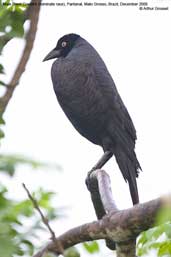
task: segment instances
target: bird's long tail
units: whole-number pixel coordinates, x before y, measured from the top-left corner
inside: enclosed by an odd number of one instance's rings
[[[117,148],[117,150],[115,150],[115,157],[119,167],[125,180],[128,181],[130,193],[131,195],[132,201],[134,205],[138,203],[139,203],[139,198],[137,186],[136,177],[138,177],[139,170],[141,170],[141,168],[136,156],[135,152],[133,151],[129,157],[120,149]]]

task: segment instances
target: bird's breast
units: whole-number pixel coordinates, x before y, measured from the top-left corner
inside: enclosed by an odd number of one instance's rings
[[[62,108],[65,113],[74,126],[80,133],[91,141],[95,143],[100,144],[98,138],[104,126],[105,119],[100,119],[104,114],[104,109],[103,100],[100,91],[98,87],[94,81],[92,81],[92,67],[88,63],[74,62],[61,62],[59,63],[54,63],[52,70],[52,79],[54,88],[58,101]]]
[[[88,69],[89,65],[88,63],[84,63],[77,61],[66,61],[61,60],[59,63],[55,63],[52,67],[52,79],[55,92],[57,97],[59,101],[63,101],[69,105],[81,104],[82,107],[86,106],[90,108],[93,103],[93,89],[90,84],[91,76],[91,67],[90,70]],[[85,98],[87,99],[83,101],[84,97]]]

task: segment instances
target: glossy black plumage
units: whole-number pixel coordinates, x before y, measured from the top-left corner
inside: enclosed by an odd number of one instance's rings
[[[139,201],[136,181],[136,177],[138,177],[138,172],[141,168],[135,154],[134,147],[135,149],[136,132],[133,123],[127,110],[117,90],[114,82],[105,64],[100,56],[97,52],[86,40],[75,34],[68,34],[61,38],[58,42],[56,47],[46,56],[44,60],[48,60],[54,58],[59,58],[53,63],[51,73],[54,89],[54,90],[60,105],[68,118],[80,134],[95,144],[102,146],[104,151],[111,151],[115,156],[120,169],[125,180],[128,181],[133,202],[135,205]]]

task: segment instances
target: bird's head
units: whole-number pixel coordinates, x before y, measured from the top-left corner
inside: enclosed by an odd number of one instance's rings
[[[55,48],[51,51],[48,54],[43,60],[44,61],[45,61],[56,58],[62,57],[66,57],[75,44],[77,40],[80,36],[76,34],[69,34],[65,35],[59,39]]]

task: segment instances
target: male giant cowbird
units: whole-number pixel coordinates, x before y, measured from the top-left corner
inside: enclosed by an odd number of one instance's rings
[[[106,161],[114,154],[117,162],[124,178],[128,182],[133,204],[139,203],[139,200],[136,179],[141,168],[136,156],[134,149],[135,148],[136,132],[132,120],[118,92],[114,82],[103,60],[94,48],[83,38],[76,34],[68,34],[59,39],[56,46],[44,59],[44,61],[49,60],[54,58],[58,58],[52,65],[51,73],[54,90],[60,105],[70,121],[79,133],[93,143],[101,146],[105,153],[95,167],[96,168],[101,168]]]

